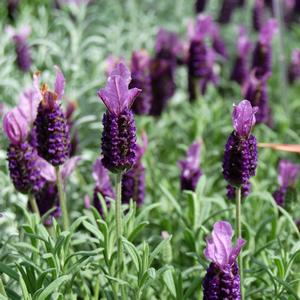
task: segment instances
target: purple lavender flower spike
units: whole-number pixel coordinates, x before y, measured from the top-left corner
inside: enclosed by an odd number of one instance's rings
[[[73,157],[67,160],[64,164],[62,168],[61,175],[63,182],[65,183],[71,174],[75,169],[81,160],[82,158],[79,156],[73,156]]]
[[[247,79],[249,71],[248,60],[248,56],[252,47],[252,44],[247,35],[246,30],[244,27],[240,27],[239,32],[239,36],[237,42],[237,54],[231,75],[231,80],[235,81],[241,85],[243,85]]]
[[[13,28],[9,26],[6,30],[13,40],[15,45],[15,49],[17,58],[17,64],[20,70],[24,72],[28,72],[30,69],[32,62],[29,45],[28,44],[27,39],[31,32],[31,28],[28,26],[23,25],[25,26],[21,27],[19,31],[17,31]]]
[[[201,13],[205,10],[206,2],[208,1],[204,0],[196,0],[195,5],[195,9],[197,14]]]
[[[258,109],[256,115],[256,123],[263,123],[268,124],[271,117],[271,112],[269,104],[269,99],[267,89],[267,81],[271,74],[266,72],[263,76],[258,69],[254,69],[251,73],[248,79],[243,88],[244,92],[244,97],[249,100],[252,106],[256,106]]]
[[[10,144],[7,152],[10,176],[16,189],[22,193],[28,194],[27,193],[38,190],[45,184],[45,179],[41,174],[39,162],[40,162],[36,149],[31,146],[28,142],[27,139],[29,132],[29,125],[25,118],[22,115],[18,107],[17,107],[6,114],[3,120],[3,129],[10,141]]]
[[[143,50],[133,52],[131,60],[131,68],[132,80],[129,85],[129,89],[134,87],[138,88],[142,90],[141,94],[136,98],[133,104],[132,109],[135,114],[141,115],[145,115],[149,114],[151,108],[152,94],[151,84],[150,67],[150,58],[147,52]]]
[[[37,137],[37,147],[39,155],[42,157],[54,166],[62,165],[68,158],[70,153],[70,138],[69,127],[64,113],[62,110],[59,102],[62,98],[64,91],[65,80],[63,74],[57,66],[56,69],[56,76],[54,92],[50,91],[45,83],[41,88],[42,100],[39,105],[36,119],[34,123]]]
[[[79,150],[79,140],[78,131],[75,125],[74,121],[73,116],[78,106],[76,101],[69,101],[67,105],[66,112],[65,116],[66,116],[68,127],[69,125],[70,136],[71,140],[70,151],[70,157],[72,157],[76,155],[76,154]]]
[[[112,187],[109,176],[108,171],[103,165],[101,159],[97,159],[94,164],[93,167],[93,177],[95,181],[95,185],[93,197],[93,204],[99,212],[101,214],[103,214],[103,210],[100,199],[99,200],[98,194],[101,194],[106,202],[107,207],[109,208],[110,206],[110,202],[107,198],[113,199],[115,198],[115,194]]]
[[[137,159],[131,170],[124,174],[122,180],[122,203],[129,203],[131,198],[136,203],[139,208],[144,202],[145,194],[145,168],[142,162],[142,158],[147,148],[148,141],[145,133],[142,134],[143,146],[137,145]]]
[[[255,0],[255,1],[252,13],[252,22],[254,30],[258,31],[261,30],[262,27],[265,22],[265,12],[266,10],[264,0]]]
[[[102,164],[113,173],[123,172],[129,170],[135,162],[136,158],[136,131],[134,119],[132,111],[130,110],[135,98],[142,92],[137,88],[128,89],[128,86],[131,80],[130,72],[124,64],[119,63],[109,76],[106,87],[98,91],[98,95],[106,106],[107,110],[103,117],[102,149]]]
[[[259,39],[254,50],[253,55],[252,65],[252,69],[256,68],[259,70],[259,74],[262,76],[267,73],[271,72],[272,66],[272,48],[271,44],[272,38],[277,31],[278,29],[277,21],[273,19],[270,19],[269,21],[265,23],[261,30],[260,29]]]
[[[195,191],[197,186],[197,184],[202,173],[199,167],[200,161],[201,143],[200,141],[196,141],[188,148],[186,159],[182,160],[181,159],[178,163],[181,170],[180,180],[181,186],[181,190],[186,190]]]
[[[288,79],[290,84],[292,84],[297,80],[300,78],[300,49],[294,49],[292,53],[291,63],[290,64],[288,70]]]
[[[211,263],[208,269],[205,277],[203,281],[203,288],[204,300],[215,300],[228,299],[237,300],[241,299],[240,282],[240,276],[237,261],[236,261],[241,249],[245,243],[245,240],[239,238],[235,247],[232,246],[232,241],[233,233],[231,225],[228,222],[220,221],[214,224],[214,228],[211,236],[206,239],[207,246],[204,252],[206,258],[211,261]]]
[[[296,164],[293,163],[287,160],[280,160],[278,168],[278,177],[279,187],[273,194],[275,200],[278,205],[283,206],[284,206],[285,202],[285,200],[288,188],[294,188],[295,184],[298,179],[300,172],[300,165]]]
[[[218,25],[214,23],[211,30],[212,44],[214,51],[224,58],[224,59],[228,59],[228,52],[226,47],[225,42],[222,37]]]
[[[243,100],[238,105],[234,106],[234,110],[232,116],[234,130],[228,138],[225,148],[223,164],[223,173],[225,180],[227,180],[230,185],[237,187],[248,184],[250,177],[255,175],[255,173],[257,162],[257,142],[255,137],[251,134],[251,130],[255,123],[255,114],[257,111],[256,107],[253,108],[248,100]]]
[[[219,23],[226,24],[230,23],[231,18],[234,11],[237,5],[237,1],[235,0],[223,0],[221,8],[219,15],[218,21]]]

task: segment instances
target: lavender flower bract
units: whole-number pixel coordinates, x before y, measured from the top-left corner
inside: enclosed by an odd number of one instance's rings
[[[214,224],[214,228],[210,237],[206,239],[207,246],[204,252],[205,257],[212,262],[211,263],[203,281],[203,288],[204,300],[220,300],[227,299],[236,300],[241,299],[240,284],[240,279],[238,265],[236,261],[241,249],[245,243],[245,240],[239,238],[235,247],[232,246],[232,241],[233,233],[231,225],[224,221],[220,221]]]
[[[225,148],[223,164],[223,172],[224,178],[228,181],[230,185],[238,187],[248,183],[250,177],[255,175],[255,173],[257,162],[257,142],[255,137],[251,133],[251,129],[255,122],[255,113],[257,112],[257,108],[252,108],[251,103],[247,100],[242,100],[236,107],[235,105],[232,117],[234,130],[228,138]]]
[[[185,160],[180,160],[178,164],[179,164],[181,170],[180,181],[181,186],[181,190],[186,190],[195,191],[197,186],[197,184],[202,173],[199,167],[200,159],[201,146],[201,142],[197,141],[196,140],[189,148],[187,152],[187,156]]]
[[[139,95],[140,91],[138,88],[128,89],[128,86],[131,80],[130,72],[124,64],[120,63],[112,72],[108,78],[106,88],[99,90],[98,95],[104,103],[107,109],[102,121],[104,127],[102,135],[102,162],[104,166],[112,172],[118,173],[129,170],[136,161],[136,129],[133,115],[130,109],[135,99]]]
[[[57,67],[57,71],[54,92],[49,91],[47,85],[43,85],[41,89],[41,94],[42,100],[39,105],[37,117],[34,124],[37,136],[37,147],[39,155],[42,157],[54,166],[62,165],[68,158],[70,153],[70,140],[69,127],[64,113],[61,108],[59,101],[63,97],[65,81],[62,73]]]

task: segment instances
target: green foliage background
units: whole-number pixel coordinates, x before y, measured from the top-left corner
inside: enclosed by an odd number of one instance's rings
[[[177,32],[185,39],[188,20],[195,17],[191,0],[156,0],[95,1],[89,7],[54,9],[50,0],[31,1],[22,1],[16,25],[29,24],[33,31],[29,39],[34,62],[31,74],[23,74],[16,68],[13,45],[5,31],[7,20],[4,1],[0,3],[0,100],[9,108],[17,103],[20,92],[31,84],[33,71],[41,70],[45,81],[54,80],[53,64],[59,65],[66,76],[66,98],[77,100],[76,125],[79,130],[82,162],[70,179],[67,188],[67,200],[73,224],[70,230],[63,232],[55,223],[51,235],[35,216],[26,211],[26,197],[17,193],[9,179],[6,158],[7,141],[1,133],[0,140],[0,248],[0,272],[4,287],[0,289],[10,299],[114,299],[116,286],[120,286],[127,299],[202,299],[201,282],[208,264],[203,255],[206,237],[217,220],[226,220],[234,224],[234,204],[226,199],[226,191],[221,168],[224,145],[232,129],[231,120],[232,104],[242,99],[239,87],[228,79],[234,58],[237,27],[241,22],[250,29],[252,1],[248,1],[246,9],[237,11],[231,24],[221,29],[230,52],[230,61],[220,64],[221,80],[219,88],[210,87],[206,96],[191,105],[188,101],[186,68],[179,68],[176,75],[177,91],[161,118],[136,117],[138,132],[147,131],[149,145],[144,161],[147,172],[147,188],[145,205],[138,210],[132,205],[126,215],[124,225],[124,250],[126,254],[126,267],[121,280],[116,278],[114,209],[109,210],[104,220],[93,210],[85,210],[83,200],[86,194],[92,196],[94,184],[91,175],[92,162],[100,155],[101,120],[104,107],[97,97],[95,92],[105,84],[105,59],[111,54],[129,59],[133,50],[143,48],[153,53],[155,36],[160,26]],[[257,175],[252,180],[252,193],[243,203],[243,236],[248,241],[244,249],[246,299],[300,299],[300,249],[299,232],[293,220],[300,218],[299,198],[289,211],[277,207],[271,194],[277,187],[277,161],[284,157],[298,162],[300,157],[260,148]],[[276,37],[273,49],[274,72],[269,82],[269,95],[274,118],[274,129],[261,125],[255,127],[254,132],[259,142],[270,142],[300,144],[300,85],[285,87],[280,79],[279,43]],[[196,193],[181,193],[179,189],[179,171],[177,163],[191,143],[200,137],[203,141],[201,168],[204,174],[201,179]],[[284,32],[284,48],[287,62],[292,49],[299,46],[300,33],[297,23]],[[218,12],[219,1],[211,1],[207,11],[215,17]],[[168,231],[170,239],[162,240],[161,231]],[[254,42],[257,34],[250,32]]]

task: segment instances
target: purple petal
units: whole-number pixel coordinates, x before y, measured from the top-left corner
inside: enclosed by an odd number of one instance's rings
[[[114,69],[112,71],[110,75],[110,77],[116,76],[120,76],[125,82],[127,85],[128,86],[131,80],[131,75],[130,71],[123,62],[120,62],[120,63],[116,65]]]
[[[65,182],[67,179],[75,169],[78,164],[81,160],[81,157],[79,156],[74,156],[65,162],[62,168],[61,175],[63,181]]]
[[[54,67],[56,70],[55,90],[54,90],[57,96],[57,98],[59,101],[62,97],[64,93],[65,84],[65,80],[64,76],[62,72],[58,66],[54,66]]]
[[[133,88],[128,91],[128,96],[125,103],[124,102],[124,107],[126,107],[131,108],[131,107],[134,102],[134,101],[138,95],[142,92],[142,90],[137,88]]]
[[[188,150],[187,149],[186,159],[182,160],[181,159],[178,163],[182,171],[187,173],[184,175],[188,176],[189,173],[199,169],[200,160],[201,146],[201,141],[196,141],[190,146]]]
[[[255,113],[257,112],[258,108],[256,107],[252,107],[251,103],[247,100],[242,100],[238,105],[234,105],[234,107],[232,117],[233,126],[238,135],[242,137],[248,137],[252,128],[252,127],[255,123]]]
[[[11,142],[12,143],[17,145],[25,141],[29,132],[29,125],[25,118],[23,117],[21,112],[18,107],[16,107],[13,109],[4,116],[3,121],[3,130]]]
[[[194,31],[194,35],[193,38],[196,39],[203,39],[206,35],[210,35],[212,31],[213,26],[213,22],[212,17],[208,15],[200,14],[197,19]]]
[[[240,30],[239,35],[237,43],[237,51],[239,56],[243,57],[247,55],[251,49],[252,45],[252,44],[247,35],[246,30],[242,25],[240,28]]]
[[[92,174],[97,186],[100,190],[105,190],[107,186],[110,186],[110,180],[108,170],[104,167],[102,163],[101,158],[100,158],[96,160],[93,166],[93,172]]]
[[[55,169],[52,165],[42,158],[40,157],[39,156],[36,162],[36,168],[40,170],[40,175],[46,180],[51,182],[55,182],[56,180],[56,176]]]
[[[240,252],[242,247],[243,247],[246,242],[245,240],[238,238],[237,240],[237,244],[236,246],[232,248],[230,255],[229,262],[231,264],[235,261],[236,261],[237,258]]]
[[[270,43],[272,39],[274,34],[277,33],[278,29],[278,24],[276,20],[274,19],[270,19],[263,27],[260,32],[259,39],[262,44],[268,44]]]
[[[279,164],[278,171],[279,175],[278,176],[278,180],[281,187],[285,188],[293,186],[296,182],[298,178],[300,171],[300,165],[296,164],[293,163],[287,160],[281,160]]]

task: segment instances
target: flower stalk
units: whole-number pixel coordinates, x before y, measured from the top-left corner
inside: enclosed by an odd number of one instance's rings
[[[65,193],[63,187],[63,185],[60,170],[59,166],[58,165],[55,169],[56,171],[56,175],[57,185],[59,197],[60,206],[62,211],[63,225],[64,230],[68,230],[69,226],[69,220],[67,207]]]
[[[38,206],[35,198],[32,193],[29,193],[28,196],[28,200],[33,211],[35,213],[40,217],[40,214]]]
[[[121,172],[116,174],[116,198],[115,211],[116,225],[117,245],[117,261],[118,267],[117,265],[118,274],[120,274],[121,273],[123,256],[122,249],[122,239],[121,241],[122,233],[122,214],[121,205],[122,185],[122,174]]]
[[[240,187],[238,187],[236,191],[236,231],[237,239],[242,239],[242,234],[241,215],[241,192],[242,188]],[[238,262],[240,273],[240,278],[241,296],[241,300],[243,299],[243,294],[244,296],[243,289],[243,271],[242,252],[242,248],[238,257]]]

